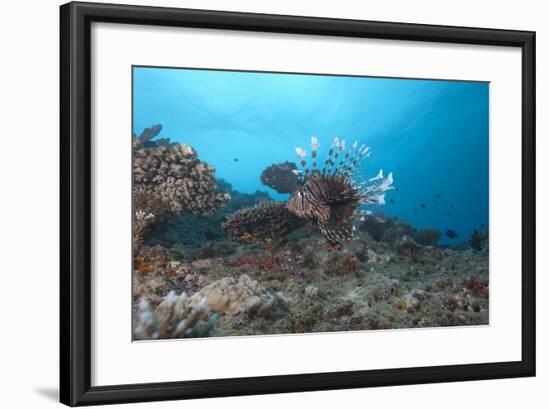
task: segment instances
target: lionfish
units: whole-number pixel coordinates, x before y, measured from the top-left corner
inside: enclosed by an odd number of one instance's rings
[[[370,156],[370,148],[362,144],[359,148],[357,141],[346,151],[346,141],[335,138],[329,152],[322,169],[317,168],[317,151],[320,145],[316,137],[311,138],[311,169],[308,168],[306,160],[307,152],[298,146],[295,150],[300,160],[303,171],[295,170],[300,182],[300,186],[293,194],[286,204],[289,211],[300,217],[312,220],[318,227],[322,235],[330,246],[339,246],[345,241],[351,239],[355,230],[352,221],[353,216],[360,205],[384,204],[385,192],[392,189],[393,178],[391,173],[385,178],[381,169],[376,177],[357,183],[352,177],[354,170],[364,158]]]

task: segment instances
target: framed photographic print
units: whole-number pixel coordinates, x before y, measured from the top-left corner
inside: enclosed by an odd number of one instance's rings
[[[61,7],[61,401],[68,405],[85,405],[530,376],[535,376],[535,36],[533,32],[89,3],[69,3]]]

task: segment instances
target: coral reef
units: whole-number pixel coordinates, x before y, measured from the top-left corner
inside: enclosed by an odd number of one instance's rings
[[[134,228],[134,244],[138,245],[143,239],[143,234],[147,232],[153,222],[164,222],[183,212],[198,215],[209,215],[224,206],[230,199],[229,193],[218,190],[214,168],[199,160],[196,151],[187,145],[150,143],[152,138],[160,132],[160,125],[145,130],[139,138],[133,140],[133,184]]]
[[[180,145],[170,148],[163,146],[151,148],[143,148],[134,143],[134,152],[133,171],[134,181],[133,190],[134,206],[137,211],[154,214],[156,217],[187,212],[198,215],[208,215],[223,207],[230,198],[228,193],[219,191],[214,176],[214,169],[206,163],[199,160],[196,151],[186,145]]]
[[[404,220],[378,213],[372,214],[359,206],[383,204],[385,192],[391,188],[392,177],[377,176],[362,181],[352,178],[353,170],[369,150],[355,144],[346,150],[344,141],[335,140],[323,167],[318,169],[316,161],[318,141],[312,138],[311,167],[306,166],[306,151],[297,147],[301,170],[289,163],[272,165],[264,171],[265,183],[279,191],[293,191],[288,202],[272,202],[264,191],[246,194],[235,191],[226,181],[214,179],[214,169],[199,160],[196,151],[185,145],[175,145],[166,139],[157,139],[162,127],[156,124],[134,139],[134,186],[133,335],[136,340],[152,339],[227,336],[472,325],[489,324],[489,286],[488,231],[474,230],[468,241],[451,246],[438,246],[441,233],[433,228],[417,229]]]
[[[272,188],[279,193],[293,193],[298,187],[298,178],[294,171],[298,169],[294,163],[286,161],[278,164],[273,164],[264,170],[261,175],[261,180],[263,184]]]
[[[142,312],[153,311],[155,320],[159,323],[158,308],[170,292],[187,294],[185,305],[206,305],[206,315],[202,315],[197,328],[203,331],[213,312],[217,315],[216,325],[210,326],[206,336],[216,336],[389,329],[489,324],[489,270],[487,253],[459,246],[452,249],[420,244],[408,235],[389,241],[374,241],[366,231],[359,230],[343,251],[332,251],[324,245],[324,238],[308,230],[305,236],[290,234],[275,250],[220,240],[180,257],[171,249],[143,246],[139,253],[133,280],[135,312],[137,318],[141,299],[150,303]],[[140,335],[145,338],[158,332],[157,337],[193,336],[198,333],[193,330],[187,334],[177,335],[173,332],[179,323],[174,319],[167,330],[161,331],[159,324],[149,327],[141,324]],[[185,319],[190,310],[186,307],[185,312],[176,316]]]
[[[164,223],[158,223],[152,226],[146,237],[145,243],[151,245],[161,244],[165,246],[174,247],[178,247],[183,250],[187,250],[204,246],[205,241],[209,242],[214,241],[218,242],[226,239],[226,234],[222,228],[222,223],[236,211],[246,207],[251,207],[263,201],[271,199],[266,192],[257,191],[251,194],[243,193],[233,190],[231,185],[222,180],[218,180],[218,188],[224,191],[228,191],[231,198],[224,207],[212,214],[207,216],[188,214],[181,214]]]
[[[291,213],[287,208],[284,202],[264,201],[253,207],[239,210],[228,218],[226,222],[221,225],[223,229],[231,240],[246,243],[253,243],[265,245],[276,245],[281,242],[288,233],[293,230],[298,228],[303,224],[303,220]]]

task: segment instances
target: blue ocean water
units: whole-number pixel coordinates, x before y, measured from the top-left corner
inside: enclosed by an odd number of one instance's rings
[[[442,235],[441,243],[464,241],[474,228],[488,227],[489,213],[489,84],[484,82],[467,82],[336,76],[283,74],[225,71],[134,67],[133,131],[138,134],[145,128],[157,123],[163,126],[160,136],[189,145],[198,151],[200,158],[215,167],[217,177],[225,179],[237,190],[249,193],[259,190],[268,191],[274,199],[285,200],[289,195],[281,195],[261,183],[260,174],[267,166],[288,160],[298,162],[293,148],[300,146],[309,151],[311,137],[316,136],[321,144],[319,152],[321,162],[336,135],[350,144],[357,141],[370,147],[373,153],[365,161],[362,170],[373,176],[382,168],[386,174],[393,171],[395,191],[387,192],[386,205],[380,208],[385,214],[402,218],[419,228],[434,227],[444,232],[449,228],[460,235],[453,241]]]

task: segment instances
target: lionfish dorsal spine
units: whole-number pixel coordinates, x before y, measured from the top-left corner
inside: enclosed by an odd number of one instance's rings
[[[333,140],[332,146],[330,147],[327,158],[325,161],[325,163],[324,167],[322,171],[322,175],[325,176],[326,172],[330,174],[330,170],[334,164],[333,157],[334,152],[338,149],[339,145],[339,138],[335,137]]]
[[[307,157],[307,153],[303,148],[299,147],[296,147],[295,150],[296,153],[300,159],[300,163],[303,169],[306,176],[309,174],[309,170],[307,167],[307,163],[305,159],[306,155]]]
[[[333,173],[334,176],[339,175],[346,177],[348,176],[352,168],[351,164],[355,158],[357,152],[356,150],[358,142],[354,142],[354,144],[345,152],[344,156],[336,168]]]
[[[329,174],[332,176],[336,176],[338,168],[339,168],[341,164],[343,159],[339,159],[341,160],[339,162],[338,159],[340,155],[345,149],[346,142],[345,139],[342,139],[335,154],[334,159],[332,163],[331,169],[329,170]]]
[[[343,168],[343,172],[344,176],[348,177],[352,172],[358,161],[359,154],[359,150],[357,148],[358,142],[356,141],[352,146],[348,153],[349,154],[351,154],[351,156]]]
[[[315,173],[317,169],[317,151],[320,146],[320,144],[315,136],[314,135],[311,139],[311,150],[312,166],[312,170],[311,168],[312,173]]]

